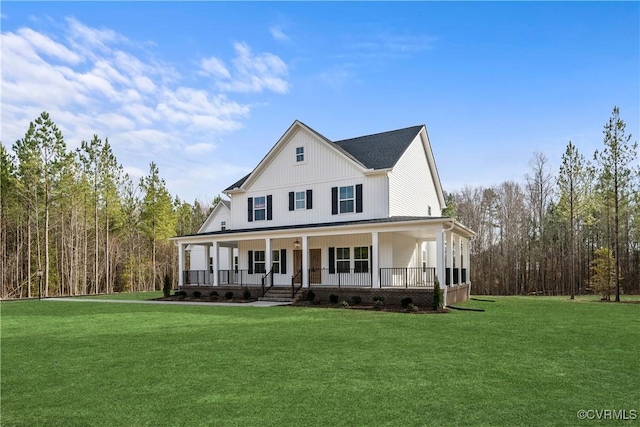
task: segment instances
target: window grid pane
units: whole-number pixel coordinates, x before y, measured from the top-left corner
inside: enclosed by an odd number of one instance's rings
[[[306,192],[296,192],[295,195],[295,208],[298,209],[306,209]]]
[[[354,187],[352,186],[339,187],[339,196],[340,202],[339,200],[340,213],[350,213],[354,212],[354,205],[355,207],[354,198]]]

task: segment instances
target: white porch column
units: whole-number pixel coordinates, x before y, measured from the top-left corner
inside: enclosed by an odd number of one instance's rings
[[[207,243],[203,245],[203,249],[204,267],[205,273],[203,278],[204,282],[204,284],[208,284],[211,283],[210,266],[211,248],[211,244]]]
[[[270,238],[265,238],[265,269],[266,273],[270,272],[272,268],[272,254],[271,243],[272,243]],[[266,282],[265,285],[267,285]]]
[[[459,284],[462,284],[462,269],[464,265],[463,250],[463,238],[460,236],[458,236],[457,243],[457,247],[456,256],[457,260],[456,265],[459,270],[458,274],[458,278]]]
[[[309,262],[308,257],[309,253],[308,242],[308,236],[302,236],[302,284],[304,288],[309,288]]]
[[[213,256],[212,254],[213,262],[213,286],[220,286],[220,275],[218,272],[218,267],[220,264],[219,260],[220,258],[220,245],[218,245],[218,242],[213,242]],[[206,251],[209,252],[209,250]]]
[[[178,270],[179,274],[178,281],[178,287],[182,287],[184,283],[185,259],[185,253],[186,245],[179,242],[178,247]]]
[[[372,263],[372,288],[380,288],[380,284],[379,277],[380,279],[379,260],[379,232],[372,232],[372,257],[371,255]]]
[[[445,231],[441,231],[436,234],[436,255],[435,257],[436,275],[441,288],[443,288],[445,283],[445,258],[444,260],[445,252]]]
[[[455,238],[454,234],[450,232],[449,234],[448,241],[447,256],[449,272],[449,278],[450,280],[449,285],[453,285],[453,274],[454,256],[454,252]]]

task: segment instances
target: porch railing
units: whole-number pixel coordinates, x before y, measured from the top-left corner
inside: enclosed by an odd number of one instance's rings
[[[296,286],[296,280],[301,278],[302,273],[302,269],[300,269],[296,274],[292,276],[291,280],[291,284],[292,290],[291,298],[294,298],[296,293],[302,288],[302,280],[299,281],[297,289]]]
[[[364,288],[372,286],[372,273],[370,270],[366,271],[362,271],[358,269],[339,269],[332,270],[325,268],[317,269],[309,269],[309,278],[310,286],[328,286],[341,288],[342,287],[360,287]]]
[[[308,270],[310,286],[318,286],[354,288],[368,288],[372,287],[374,272],[368,268],[365,272],[360,269],[340,269],[317,268]],[[435,268],[379,268],[379,284],[381,288],[433,288],[436,276]],[[249,275],[249,270],[219,270],[218,283],[222,285],[246,285],[261,286],[265,294],[274,284],[274,275],[272,270],[265,274],[255,272]],[[206,270],[188,270],[183,272],[183,284],[191,286],[213,285],[213,274]],[[453,269],[453,275],[448,267],[445,271],[445,285],[449,286],[467,282],[467,269]],[[299,270],[292,278],[292,297],[303,286],[300,278],[303,270]]]
[[[264,273],[259,273],[255,272],[250,274],[248,270],[219,270],[218,273],[219,285],[238,285],[242,286],[249,285],[261,285],[262,279],[265,275]],[[187,270],[183,272],[183,284],[191,286],[213,285],[214,281],[214,275],[206,270]]]
[[[436,274],[435,273],[435,268],[380,268],[380,284],[381,288],[430,288],[434,287]]]
[[[265,296],[266,292],[268,292],[273,286],[273,267],[270,271],[261,278],[262,294],[263,298]]]

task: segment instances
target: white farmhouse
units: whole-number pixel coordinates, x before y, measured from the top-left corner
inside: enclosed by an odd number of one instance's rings
[[[446,302],[450,304],[466,299],[470,292],[470,269],[469,242],[475,233],[451,218],[441,216],[445,203],[438,173],[425,126],[418,126],[333,142],[301,122],[295,121],[252,172],[224,190],[230,201],[223,201],[216,206],[197,234],[172,238],[179,247],[180,289],[209,286],[213,289],[249,289],[253,295],[268,296],[284,289],[291,297],[310,288],[322,295],[339,292],[383,292],[397,290],[428,293],[432,291],[436,278],[444,291]]]

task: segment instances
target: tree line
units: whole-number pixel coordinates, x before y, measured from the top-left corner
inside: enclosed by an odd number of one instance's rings
[[[147,175],[135,183],[116,159],[108,140],[95,135],[75,150],[69,150],[60,131],[46,111],[31,123],[23,138],[13,143],[12,154],[0,143],[0,236],[0,273],[2,298],[38,297],[40,270],[42,296],[89,294],[159,289],[164,277],[177,278],[176,249],[167,239],[173,235],[196,233],[219,198],[209,203],[196,200],[189,204],[170,194],[156,164],[152,162]]]
[[[613,293],[618,301],[620,293],[640,293],[640,169],[637,164],[638,144],[632,141],[617,107],[603,128],[603,147],[587,159],[570,140],[566,147],[559,170],[553,172],[544,153],[534,153],[522,183],[508,181],[492,187],[467,187],[447,195],[447,212],[477,232],[471,246],[472,278],[474,292],[482,294],[525,294],[570,295],[572,299],[576,293],[599,292],[606,298]]]

